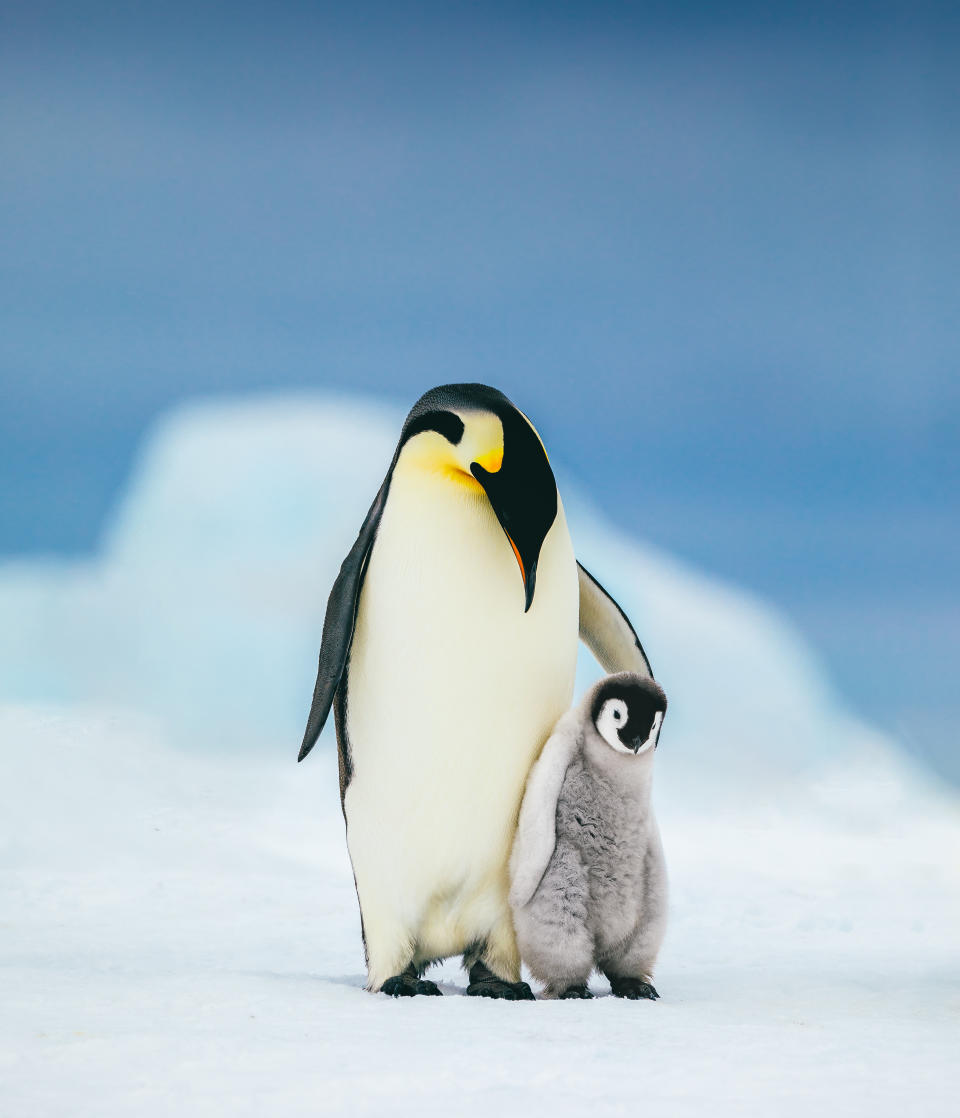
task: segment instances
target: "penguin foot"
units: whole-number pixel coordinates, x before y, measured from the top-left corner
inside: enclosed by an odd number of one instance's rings
[[[656,1001],[660,996],[652,985],[640,979],[631,977],[611,978],[611,990],[614,996],[635,1000],[647,999]]]
[[[469,971],[470,982],[466,991],[467,996],[476,996],[506,1000],[536,1000],[529,985],[523,981],[512,983],[497,977],[482,963],[476,963]]]
[[[512,983],[492,977],[468,985],[466,992],[467,996],[476,996],[506,1000],[535,1000],[535,997],[529,985],[523,981]]]
[[[572,985],[558,995],[559,1000],[576,999],[592,999],[594,996],[586,984],[580,985]]]
[[[418,995],[437,996],[442,996],[442,993],[435,982],[419,978],[415,971],[408,969],[407,971],[386,980],[381,987],[381,992],[392,997],[409,997]]]

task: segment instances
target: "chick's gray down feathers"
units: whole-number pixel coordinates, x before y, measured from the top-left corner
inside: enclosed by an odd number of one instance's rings
[[[658,827],[650,803],[654,749],[636,756],[616,752],[598,733],[592,714],[600,689],[619,679],[636,686],[638,676],[626,673],[599,681],[578,706],[560,719],[529,776],[510,863],[511,881],[510,901],[521,956],[535,978],[544,983],[546,996],[558,996],[585,986],[595,968],[609,977],[615,992],[631,985],[649,983],[665,929],[667,892],[665,865]],[[651,679],[642,685],[663,694]]]

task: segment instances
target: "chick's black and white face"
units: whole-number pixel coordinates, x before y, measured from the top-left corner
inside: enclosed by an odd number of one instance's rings
[[[656,747],[666,707],[666,701],[662,691],[654,682],[635,677],[625,680],[621,677],[615,677],[600,687],[593,703],[593,721],[598,733],[611,748],[618,752],[634,756],[652,752]]]

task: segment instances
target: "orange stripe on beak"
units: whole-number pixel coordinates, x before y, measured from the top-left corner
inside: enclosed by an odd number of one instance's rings
[[[507,538],[512,548],[520,568],[521,574],[525,587],[526,585],[526,576],[522,559],[518,549],[511,537],[507,533]]]

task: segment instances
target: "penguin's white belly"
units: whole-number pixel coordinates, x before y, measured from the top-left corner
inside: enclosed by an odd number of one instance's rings
[[[379,934],[406,936],[420,958],[461,953],[507,912],[507,862],[528,769],[572,697],[578,638],[578,585],[576,565],[562,506],[540,552],[534,601],[525,614],[523,581],[511,547],[485,496],[441,478],[418,479],[400,475],[394,479],[364,580],[348,671],[347,722],[353,774],[344,799],[348,839],[368,942]]]

